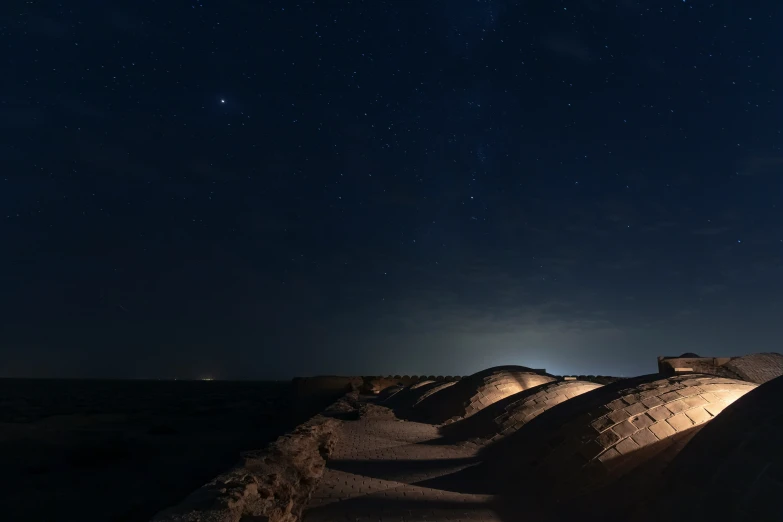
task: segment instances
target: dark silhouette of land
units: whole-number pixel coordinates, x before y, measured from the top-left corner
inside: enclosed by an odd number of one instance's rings
[[[108,521],[146,521],[161,509],[181,501],[189,493],[235,463],[241,451],[261,448],[326,406],[334,398],[329,394],[307,398],[297,396],[290,382],[63,380],[1,379],[0,384],[0,519],[19,522],[51,520]]]

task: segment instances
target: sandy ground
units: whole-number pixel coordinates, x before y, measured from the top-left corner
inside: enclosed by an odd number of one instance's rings
[[[0,380],[0,519],[18,521],[147,521],[159,510],[178,502],[188,494],[236,462],[240,451],[260,448],[316,412],[294,406],[289,383],[252,382],[242,383],[221,382]],[[316,411],[324,405],[315,404],[310,407]]]

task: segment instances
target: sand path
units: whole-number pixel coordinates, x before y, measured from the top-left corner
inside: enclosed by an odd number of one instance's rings
[[[465,479],[449,480],[449,476],[477,464],[475,448],[467,446],[441,445],[437,427],[432,425],[385,418],[367,418],[343,424],[340,442],[330,459],[324,476],[309,503],[304,516],[304,522],[339,522],[441,521],[491,521],[500,520],[490,506],[492,495],[467,492],[476,489],[476,484],[462,483]]]

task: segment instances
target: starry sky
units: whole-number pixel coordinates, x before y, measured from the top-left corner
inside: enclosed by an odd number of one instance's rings
[[[5,4],[0,12],[0,359],[0,377],[65,377],[282,379],[311,374],[467,374],[497,364],[519,364],[567,374],[634,375],[656,371],[656,356],[692,352],[713,356],[780,350],[783,329],[783,11],[781,2],[574,0],[540,2],[487,0],[360,1],[140,0],[57,2],[35,0]]]

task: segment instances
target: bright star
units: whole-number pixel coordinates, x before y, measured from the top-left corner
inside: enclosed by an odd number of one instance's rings
[[[225,104],[225,99],[222,99],[219,101],[223,104]]]

